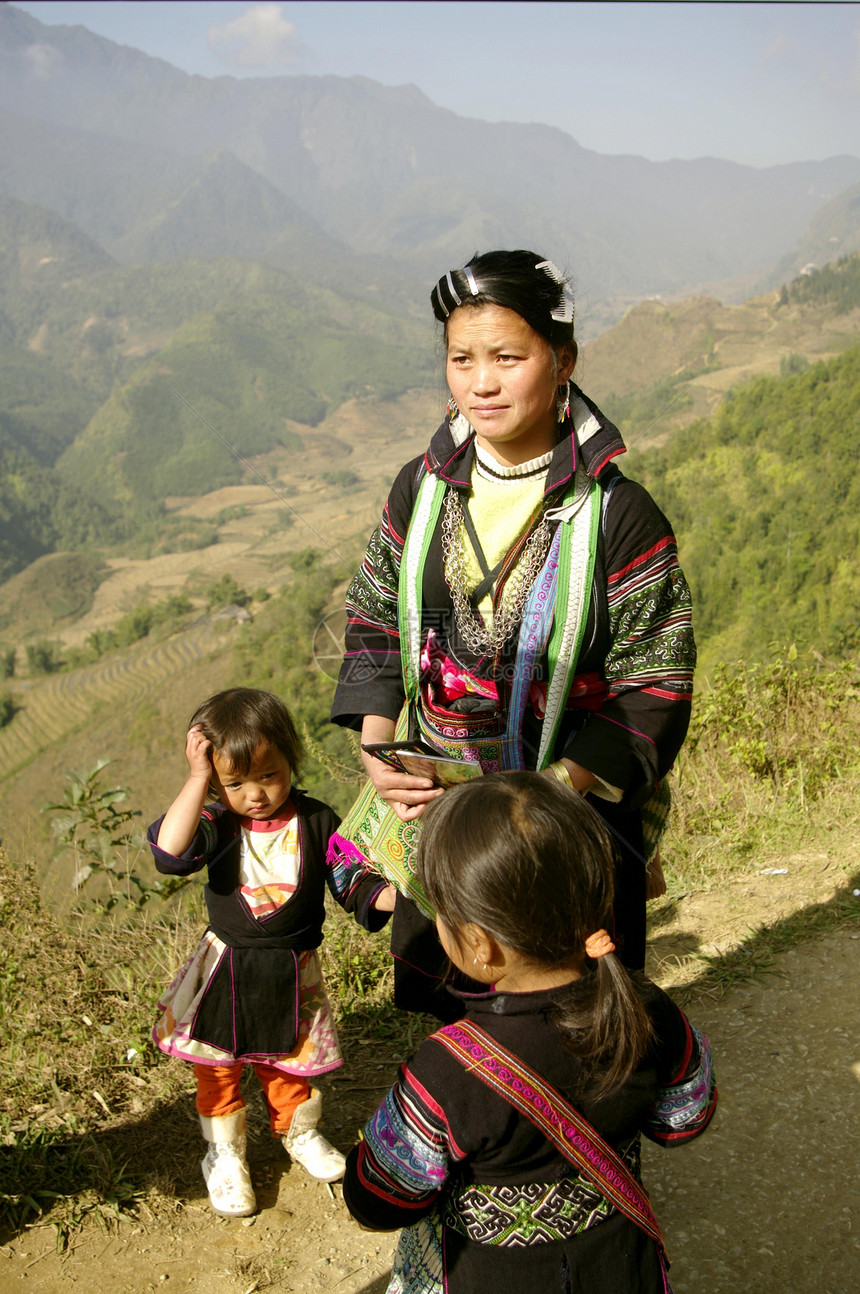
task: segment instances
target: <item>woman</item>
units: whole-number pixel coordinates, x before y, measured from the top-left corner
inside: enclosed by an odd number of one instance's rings
[[[484,772],[537,767],[586,795],[615,836],[617,850],[614,937],[624,962],[633,969],[644,965],[646,880],[642,811],[675,758],[686,733],[695,659],[689,590],[679,566],[670,525],[644,489],[625,478],[612,461],[625,449],[618,431],[571,381],[576,361],[573,296],[557,267],[530,251],[487,252],[441,278],[430,298],[444,333],[451,402],[425,455],[405,465],[394,481],[382,519],[348,592],[346,653],[331,714],[334,722],[361,730],[363,745],[389,742],[396,736],[419,735],[458,759],[480,762]],[[396,1004],[452,1018],[462,1006],[437,990],[447,965],[428,916],[399,892],[392,930]],[[362,757],[375,791],[402,827],[397,849],[414,854],[416,821],[441,790],[429,779],[406,775],[365,751]],[[351,814],[334,846],[385,861],[368,838],[367,823]]]

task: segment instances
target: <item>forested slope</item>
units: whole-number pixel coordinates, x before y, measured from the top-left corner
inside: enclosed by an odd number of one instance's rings
[[[795,642],[841,656],[860,646],[860,455],[860,346],[831,361],[816,364],[801,374],[784,378],[758,378],[732,392],[711,420],[697,422],[678,434],[667,447],[636,457],[632,473],[649,486],[674,524],[695,597],[697,634],[705,646],[704,661],[766,656],[772,642]]]

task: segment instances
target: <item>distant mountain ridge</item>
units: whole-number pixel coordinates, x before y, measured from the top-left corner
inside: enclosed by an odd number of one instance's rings
[[[0,186],[12,196],[52,206],[119,256],[161,259],[195,245],[210,255],[241,253],[261,260],[278,237],[278,223],[349,247],[396,263],[425,282],[477,249],[495,245],[532,245],[571,268],[583,298],[580,318],[593,334],[643,295],[687,293],[730,276],[761,273],[792,250],[820,209],[860,180],[860,158],[842,157],[759,170],[714,159],[652,163],[638,157],[596,155],[556,128],[466,120],[434,104],[413,86],[387,87],[359,77],[200,78],[76,27],[46,26],[12,5],[0,7],[0,110],[27,119],[27,154],[7,129],[0,140]],[[75,175],[57,159],[49,131],[75,132]],[[114,165],[119,186],[110,236],[105,230]],[[80,189],[92,186],[102,195],[97,211],[81,200]],[[203,199],[217,191],[215,206]]]

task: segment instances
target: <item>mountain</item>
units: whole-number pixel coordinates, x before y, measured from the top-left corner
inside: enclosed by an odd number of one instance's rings
[[[0,195],[0,298],[3,302],[4,317],[34,316],[45,307],[46,302],[61,294],[70,283],[113,264],[112,258],[95,242],[74,225],[54,212]]]
[[[572,268],[580,289],[582,330],[593,335],[642,296],[687,293],[733,275],[760,273],[792,248],[822,207],[860,179],[860,159],[848,157],[759,169],[708,158],[660,163],[629,156],[608,157],[585,149],[563,131],[540,125],[495,124],[466,119],[437,106],[413,86],[385,87],[361,77],[200,78],[74,27],[48,26],[7,4],[0,9],[0,109],[27,120],[31,145],[25,153],[7,140],[0,151],[15,154],[0,183],[7,194],[52,205],[112,250],[163,256],[169,246],[217,248],[218,210],[240,216],[236,248],[261,259],[279,218],[294,226],[298,209],[328,237],[358,252],[396,261],[429,283],[446,267],[489,245],[530,245]],[[65,167],[50,175],[57,151],[45,131],[71,132],[81,163],[77,187]],[[132,167],[118,160],[116,202],[111,202],[108,154],[116,159],[125,147],[150,181],[121,188]],[[246,191],[248,174],[232,170],[240,194],[227,196],[232,163],[204,161],[225,151],[260,179]],[[98,204],[61,196],[66,188],[99,192]],[[292,204],[285,213],[264,180]]]
[[[820,268],[835,260],[860,250],[860,183],[851,186],[821,209],[813,218],[803,236],[789,255],[783,258],[765,278],[767,287],[775,287],[795,277],[806,267]]]
[[[434,355],[430,322],[411,320],[405,307],[394,314],[321,283],[242,258],[183,258],[119,266],[99,245],[55,212],[0,196],[0,579],[5,579],[39,557],[60,550],[139,542],[144,529],[162,545],[187,544],[195,526],[176,527],[164,516],[163,497],[180,492],[195,494],[240,480],[243,471],[227,444],[243,455],[258,455],[281,445],[300,455],[304,443],[292,424],[312,425],[350,397],[386,399],[427,383]],[[305,239],[308,268],[316,254],[327,267],[361,262],[371,298],[371,267],[290,210],[288,201],[250,172],[262,195],[294,218],[293,235]],[[220,156],[211,160],[211,193],[238,162]]]
[[[303,231],[314,229],[314,222],[283,193],[256,172],[241,163],[226,150],[217,150],[213,155],[207,156],[186,187],[147,221],[136,223],[130,233],[112,243],[117,259],[132,263],[170,259],[187,256],[254,256],[287,229],[296,226]]]
[[[327,305],[325,294],[314,296],[282,275],[280,290],[232,297],[212,310],[193,316],[125,385],[118,386],[58,464],[58,475],[83,494],[119,502],[130,520],[143,509],[156,512],[167,495],[196,495],[242,480],[243,467],[234,455],[257,456],[281,445],[300,453],[304,443],[290,423],[313,425],[351,396],[389,398],[428,379],[432,356],[430,345],[410,345],[409,328],[401,327],[398,341],[391,336],[395,322],[375,321],[367,308],[360,312],[362,328],[354,317],[341,322]]]

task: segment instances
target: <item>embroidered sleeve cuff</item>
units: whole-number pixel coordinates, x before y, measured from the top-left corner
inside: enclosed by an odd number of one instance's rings
[[[164,815],[148,828],[147,839],[152,852],[156,868],[160,873],[170,875],[188,875],[202,869],[206,862],[206,856],[204,849],[206,841],[199,829],[188,850],[178,857],[158,847],[157,840],[160,828],[164,819]]]
[[[643,1130],[650,1139],[665,1146],[677,1145],[699,1136],[707,1128],[716,1108],[718,1093],[712,1069],[709,1045],[706,1037],[690,1025],[692,1046],[689,1061],[683,1074],[673,1083],[660,1089],[657,1100],[652,1107],[648,1122]]]

